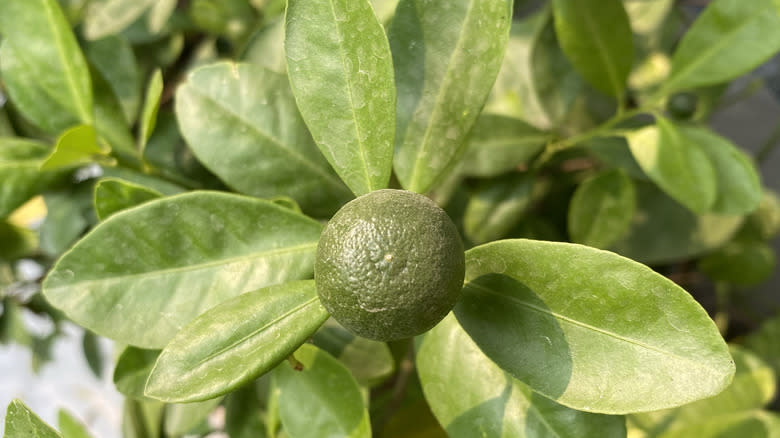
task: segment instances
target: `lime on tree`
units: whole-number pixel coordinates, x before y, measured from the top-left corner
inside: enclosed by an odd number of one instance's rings
[[[462,288],[465,269],[464,250],[457,229],[445,212],[432,201],[423,195],[401,190],[386,189],[372,192],[359,197],[344,205],[333,217],[325,228],[318,244],[315,266],[315,283],[322,304],[339,323],[357,335],[383,341],[407,338],[423,333],[438,323],[453,307]]]

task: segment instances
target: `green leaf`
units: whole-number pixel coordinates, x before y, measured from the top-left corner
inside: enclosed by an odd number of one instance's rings
[[[131,46],[124,37],[117,36],[109,36],[98,40],[88,42],[85,46],[85,53],[90,63],[110,87],[120,104],[127,123],[134,123],[141,103],[140,86],[140,72]]]
[[[63,438],[89,438],[91,437],[85,425],[80,422],[80,421],[63,409],[60,409],[58,413],[58,424]]]
[[[81,123],[92,124],[94,117],[90,77],[86,62],[75,38],[56,0],[4,0],[0,6],[0,33],[3,37],[0,55],[3,61],[2,75],[10,97],[20,112],[36,124],[50,133],[60,130],[66,118],[57,115],[56,111],[62,110]],[[31,84],[35,89],[25,89]],[[46,106],[50,102],[57,106]],[[21,79],[17,76],[22,75],[27,78]]]
[[[528,173],[513,173],[500,178],[485,181],[477,187],[468,202],[463,217],[463,224],[465,236],[474,244],[479,244],[505,237],[522,219],[525,212],[530,206],[532,198],[532,191],[535,175]]]
[[[84,330],[82,336],[82,351],[86,360],[87,364],[94,375],[100,379],[103,374],[104,362],[98,336],[88,330]]]
[[[153,4],[148,13],[147,20],[149,30],[153,33],[158,33],[163,30],[166,24],[176,10],[177,4],[177,0],[156,0]]]
[[[354,438],[371,438],[371,429],[368,412],[362,398],[358,384],[345,367],[326,352],[310,344],[304,344],[295,354],[295,359],[304,368],[300,371],[285,363],[277,367],[274,373],[280,391],[279,400],[279,413],[285,430],[291,438],[320,438],[326,436],[334,436]]]
[[[768,188],[763,188],[761,200],[757,209],[747,217],[746,221],[741,233],[762,240],[770,240],[774,238],[780,230],[780,199],[776,193]]]
[[[116,366],[114,370],[113,381],[118,391],[126,396],[138,399],[144,399],[144,389],[149,376],[160,352],[159,350],[148,350],[130,346],[124,349],[118,358]]]
[[[453,2],[431,2],[420,0],[401,0],[391,23],[389,35],[395,70],[395,78],[398,95],[394,169],[403,188],[422,193],[431,189],[453,169],[467,146],[465,140],[483,106],[498,73],[507,44],[512,13],[512,0],[473,0]]]
[[[658,438],[689,438],[694,436],[698,438],[742,438],[746,437],[757,438],[777,438],[777,432],[780,428],[780,418],[775,412],[758,410],[724,415],[713,418],[706,422],[691,425],[670,431],[659,436]]]
[[[551,139],[550,135],[544,133],[516,118],[499,115],[482,113],[478,118],[470,135],[466,152],[459,170],[463,175],[481,177],[493,177],[514,169],[527,162],[543,149],[544,145]]]
[[[189,321],[219,303],[247,291],[294,279],[308,278],[312,275],[314,254],[321,227],[318,222],[267,201],[217,192],[191,192],[157,200],[115,215],[98,225],[61,258],[44,281],[43,290],[48,300],[79,324],[111,339],[144,348],[161,348]]]
[[[44,197],[47,210],[47,214],[40,228],[40,249],[51,257],[57,257],[70,247],[73,242],[82,234],[89,225],[89,221],[84,212],[84,205],[85,193],[79,189],[68,191],[47,193]]]
[[[225,432],[232,438],[267,438],[266,427],[263,417],[262,405],[259,399],[256,384],[253,382],[238,389],[227,396],[225,404]]]
[[[64,438],[59,433],[44,422],[21,401],[18,399],[13,399],[6,410],[4,438],[28,438],[32,437],[39,438]]]
[[[138,143],[142,155],[150,137],[155,128],[163,87],[163,82],[161,70],[159,68],[154,71],[147,87],[143,108],[141,113],[139,133]]]
[[[29,139],[0,137],[0,187],[0,218],[5,218],[13,211],[35,195],[65,180],[66,174],[62,172],[39,171],[40,166],[44,159],[49,155],[50,149],[46,144]]]
[[[121,105],[110,84],[99,74],[95,73],[93,77],[93,88],[95,111],[95,127],[101,143],[108,143],[111,147],[114,155],[121,158],[131,166],[138,166],[140,162],[135,141],[132,135]]]
[[[716,326],[699,304],[679,286],[645,266],[612,253],[574,244],[523,240],[504,240],[473,248],[466,253],[466,286],[454,310],[459,321],[485,354],[506,371],[538,392],[564,405],[580,410],[615,414],[653,410],[677,406],[714,395],[728,386],[734,373],[734,364]]]
[[[633,184],[630,178],[622,170],[612,170],[600,173],[582,183],[577,188],[571,200],[568,215],[568,224],[569,234],[573,242],[600,248],[607,248],[620,238],[627,232],[636,208],[636,196]]]
[[[182,187],[167,181],[154,177],[150,175],[134,171],[127,168],[119,167],[106,167],[102,168],[104,177],[124,180],[137,185],[143,186],[161,193],[166,196],[170,195],[179,194],[186,190]]]
[[[162,421],[165,405],[154,400],[142,401],[126,398],[124,402],[122,417],[122,437],[127,438],[161,438]]]
[[[97,156],[105,155],[109,153],[110,149],[104,146],[98,144],[97,136],[94,128],[89,125],[79,125],[65,131],[58,139],[56,143],[55,148],[40,166],[40,170],[55,170],[61,168],[73,167],[94,161]]]
[[[744,338],[744,346],[748,348],[774,369],[776,375],[780,376],[780,316],[775,316],[763,322],[759,328]]]
[[[159,357],[146,385],[145,395],[167,402],[187,402],[210,399],[227,393],[255,379],[270,370],[291,354],[322,325],[329,315],[319,301],[313,279],[277,285],[244,294],[224,302],[201,315],[178,332]]]
[[[743,215],[751,212],[758,208],[762,194],[761,183],[758,172],[751,159],[728,140],[705,128],[682,125],[679,129],[684,140],[688,145],[695,144],[706,154],[713,166],[717,181],[717,196],[711,211],[718,214],[737,215]]]
[[[651,265],[668,264],[683,261],[715,249],[727,242],[736,233],[743,221],[743,217],[737,216],[708,214],[696,215],[665,194],[653,184],[634,180],[637,196],[637,208],[628,231],[611,249],[626,257]]]
[[[375,15],[369,0],[289,0],[285,20],[285,48],[289,78],[299,109],[319,148],[342,179],[357,196],[388,186],[392,165],[395,130],[395,107],[396,101],[391,53],[385,32]]]
[[[612,96],[622,97],[625,91],[627,79],[634,59],[632,34],[628,16],[620,0],[552,0],[555,23],[555,28],[561,47],[577,71],[594,87]]]
[[[280,18],[272,21],[264,27],[258,30],[251,38],[244,53],[241,57],[242,60],[265,68],[280,74],[287,74],[287,66],[284,48],[285,31],[284,26],[284,20]]]
[[[576,411],[558,404],[534,392],[527,386],[513,378],[492,362],[479,348],[451,314],[425,335],[417,354],[417,367],[425,396],[437,418],[451,438],[492,437],[556,436],[599,437],[625,437],[625,423],[622,417],[594,414]]]
[[[0,219],[0,242],[3,242],[0,246],[0,261],[13,261],[19,258],[26,257],[34,254],[38,246],[38,238],[35,232],[29,229],[17,226]]]
[[[737,77],[754,69],[780,50],[780,4],[775,0],[756,0],[747,4],[740,0],[714,0],[704,11],[685,34],[673,56],[670,76],[662,87],[666,93],[724,82]]]
[[[334,173],[311,139],[299,114],[286,77],[254,65],[244,64],[220,63],[195,70],[177,91],[176,112],[183,134],[194,153],[203,164],[234,189],[255,196],[269,198],[285,194],[296,200],[305,211],[320,216],[332,214],[342,204],[351,198],[351,194]]]
[[[155,3],[155,0],[104,0],[90,3],[85,17],[84,26],[84,36],[90,40],[95,40],[118,33],[125,29],[149,9]]]
[[[773,248],[764,242],[747,239],[738,239],[730,242],[699,260],[698,268],[705,274],[717,281],[722,281],[741,286],[751,286],[759,284],[769,279],[775,270],[777,260]]]
[[[179,404],[172,404],[166,405],[164,416],[164,429],[167,436],[177,437],[186,435],[201,424],[206,422],[208,416],[221,402],[223,398],[219,397],[213,399],[195,403]]]
[[[717,173],[708,156],[699,144],[691,143],[680,128],[665,118],[658,117],[655,125],[642,128],[627,135],[629,146],[635,159],[652,181],[673,198],[694,212],[703,213],[711,210],[717,198]]]
[[[635,33],[645,36],[654,36],[662,25],[670,12],[674,4],[674,0],[658,0],[654,1],[638,0],[623,0],[623,5],[630,20],[631,26],[631,30]]]
[[[341,326],[333,320],[328,320],[323,327],[314,334],[312,341],[315,345],[329,353],[347,367],[361,386],[373,387],[379,384],[392,375],[395,370],[395,363],[391,352],[386,343],[363,338],[353,334]]]
[[[98,218],[102,221],[115,213],[144,203],[148,201],[162,197],[161,193],[155,190],[117,178],[106,178],[101,180],[95,185],[94,200],[95,210]]]

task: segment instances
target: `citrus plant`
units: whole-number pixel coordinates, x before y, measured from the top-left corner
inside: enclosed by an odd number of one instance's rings
[[[726,88],[780,51],[780,3],[776,0],[713,0],[694,20],[683,3],[670,0],[191,0],[3,0],[0,4],[0,76],[5,103],[0,109],[0,266],[2,339],[31,345],[40,363],[62,324],[69,320],[85,328],[85,353],[97,373],[102,368],[94,348],[97,335],[114,340],[113,382],[125,398],[121,431],[126,438],[197,436],[222,431],[231,437],[691,437],[772,437],[780,431],[780,417],[767,407],[775,394],[780,333],[777,315],[740,332],[742,309],[735,297],[775,272],[775,255],[768,243],[780,229],[780,201],[763,187],[754,159],[705,124],[727,95]],[[63,410],[57,432],[17,399],[6,412],[5,438],[89,436],[80,422]],[[55,331],[43,338],[25,331],[24,315],[32,312],[50,318]],[[205,422],[214,410],[225,413],[223,422]],[[36,276],[20,268],[32,264],[43,272]]]

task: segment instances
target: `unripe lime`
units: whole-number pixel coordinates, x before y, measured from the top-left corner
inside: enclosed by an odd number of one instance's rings
[[[441,320],[453,307],[462,288],[465,269],[464,250],[456,228],[446,213],[427,197],[407,191],[386,189],[372,192],[354,199],[339,210],[326,226],[318,244],[315,266],[315,281],[322,304],[341,325],[360,336],[383,341],[406,338],[425,332]]]
[[[698,99],[696,95],[688,92],[681,93],[677,93],[670,97],[667,103],[667,110],[676,120],[686,120],[692,117],[696,113]]]

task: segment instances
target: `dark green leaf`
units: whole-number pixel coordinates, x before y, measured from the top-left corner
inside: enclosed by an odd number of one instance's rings
[[[305,210],[317,215],[330,215],[352,195],[333,172],[313,142],[299,114],[285,76],[248,64],[220,63],[195,70],[177,92],[176,111],[183,135],[200,161],[230,186],[244,193],[267,198],[283,195],[292,196]]]
[[[717,198],[717,173],[711,161],[700,145],[689,141],[681,129],[665,118],[657,117],[657,125],[645,127],[631,133],[627,137],[631,151],[640,166],[650,178],[654,182],[670,196],[696,213],[703,213],[711,210]]]
[[[132,124],[136,120],[141,103],[140,84],[140,72],[132,48],[125,38],[117,36],[110,36],[94,41],[88,42],[85,47],[85,53],[90,63],[103,78],[110,87],[121,106],[127,122]]]
[[[116,212],[139,205],[148,201],[162,197],[163,195],[155,190],[117,178],[106,178],[99,181],[95,186],[94,199],[95,209],[98,219],[104,220]]]
[[[716,326],[699,304],[679,286],[645,266],[612,253],[574,244],[521,240],[505,240],[476,247],[466,252],[466,286],[454,311],[459,321],[483,351],[502,368],[535,390],[566,406],[590,412],[629,413],[677,406],[714,395],[728,386],[734,373],[734,364]]]
[[[59,260],[44,282],[43,290],[48,300],[79,324],[111,339],[145,348],[161,348],[188,322],[216,304],[245,292],[265,286],[312,276],[314,253],[322,225],[313,220],[267,201],[217,192],[191,192],[154,201],[115,215],[98,225]]]
[[[93,77],[93,88],[95,111],[95,127],[101,142],[109,143],[115,156],[119,156],[132,165],[140,164],[135,141],[131,133],[130,128],[119,101],[109,83],[99,74],[95,73]]]
[[[304,344],[295,354],[295,360],[303,366],[302,370],[293,369],[291,365],[284,363],[277,367],[274,374],[280,391],[279,400],[279,412],[285,431],[293,438],[320,438],[326,436],[333,436],[353,438],[371,438],[371,429],[368,413],[363,401],[358,384],[343,365],[327,353],[310,344]]]
[[[5,421],[5,429],[4,438],[63,438],[59,433],[44,422],[21,401],[17,399],[13,399],[10,403],[6,412]]]
[[[146,350],[130,346],[125,348],[117,360],[117,364],[114,370],[113,379],[116,388],[123,394],[129,397],[140,399],[144,399],[144,389],[150,373],[160,353],[160,350]]]
[[[330,314],[321,306],[313,280],[307,280],[277,285],[244,294],[220,304],[201,315],[178,332],[159,357],[147,382],[145,395],[168,402],[188,402],[208,399],[225,394],[269,371],[292,353],[323,324]]]
[[[582,183],[575,192],[572,198],[568,214],[568,224],[569,234],[573,242],[604,249],[610,246],[627,232],[636,208],[636,195],[632,181],[623,171],[613,170],[600,173]]]
[[[401,0],[398,6],[389,31],[398,97],[394,169],[403,187],[416,192],[426,192],[453,169],[466,147],[466,138],[482,108],[498,73],[508,40],[512,11],[512,0],[473,0],[453,2],[431,2],[420,0]]]
[[[468,202],[463,218],[463,224],[465,235],[472,243],[479,244],[506,237],[507,233],[518,224],[529,207],[532,199],[532,190],[535,176],[527,173],[514,173],[497,179],[489,180],[478,186]]]
[[[635,160],[625,138],[621,137],[604,137],[588,141],[583,144],[589,151],[593,153],[598,160],[608,165],[608,167],[615,167],[624,170],[632,179],[647,180],[647,176]]]
[[[342,179],[357,196],[387,187],[391,174],[395,133],[395,93],[392,58],[384,29],[375,16],[369,0],[288,0],[285,22],[285,49],[290,82],[300,111],[321,151]]]
[[[84,26],[84,34],[87,39],[96,40],[111,35],[119,33],[126,28],[149,9],[155,2],[155,0],[105,0],[101,1],[94,1],[90,3],[85,19]]]
[[[776,375],[780,377],[780,316],[775,316],[763,322],[759,328],[748,335],[744,340],[744,345],[757,355],[774,369]]]
[[[0,138],[0,187],[0,218],[6,217],[13,211],[35,195],[52,186],[66,179],[64,172],[45,172],[39,170],[41,164],[51,151],[47,145],[32,140],[17,138]]]
[[[95,376],[102,379],[103,371],[103,358],[98,336],[88,330],[85,330],[82,335],[82,350],[88,366]]]
[[[89,438],[91,437],[85,425],[83,424],[77,419],[66,411],[62,409],[58,413],[58,424],[63,438]]]
[[[139,140],[139,147],[142,156],[149,139],[155,128],[163,87],[163,81],[160,69],[156,69],[153,73],[146,90],[145,98],[140,119]]]
[[[55,148],[49,156],[45,159],[40,168],[45,171],[76,166],[94,161],[97,156],[108,154],[111,150],[98,144],[97,136],[94,128],[90,125],[80,125],[69,129],[62,134],[57,140]]]
[[[740,0],[716,0],[710,3],[684,36],[673,56],[670,76],[662,88],[667,92],[671,92],[724,82],[748,72],[768,59],[780,49],[780,4],[775,0],[754,0],[748,4]]]
[[[699,261],[699,269],[714,280],[722,281],[741,286],[751,286],[759,284],[767,280],[774,273],[776,265],[776,256],[773,248],[764,242],[745,239],[738,239],[730,242],[712,253],[708,254]]]
[[[207,417],[221,402],[223,398],[219,397],[213,399],[200,402],[183,404],[170,404],[166,406],[164,417],[164,429],[167,436],[177,437],[186,435],[201,424],[206,422]]]
[[[625,91],[627,78],[634,60],[632,34],[628,17],[620,0],[552,0],[555,22],[555,28],[561,47],[574,66],[588,82],[598,89],[613,96],[622,97]]]
[[[266,427],[261,409],[261,403],[258,396],[256,386],[254,382],[240,388],[227,396],[225,406],[225,430],[229,437],[234,438],[266,438]]]
[[[55,133],[75,121],[90,125],[94,121],[91,84],[87,65],[76,40],[56,0],[4,0],[0,6],[0,33],[3,37],[1,54],[2,62],[2,75],[9,94],[16,107],[34,123],[50,133]],[[72,117],[61,117],[56,111],[64,111]],[[54,107],[46,105],[54,102]]]
[[[360,385],[371,387],[375,386],[391,376],[395,368],[393,356],[387,344],[357,336],[353,334],[332,320],[328,320],[324,326],[314,334],[312,341],[315,345],[331,354],[347,367]]]
[[[464,175],[482,177],[493,177],[514,169],[527,162],[542,150],[551,137],[520,120],[512,117],[482,113],[477,120],[468,141],[468,147],[459,171]]]
[[[488,359],[458,323],[453,315],[449,315],[426,335],[417,353],[417,367],[426,397],[435,415],[451,437],[471,438],[477,436],[488,438],[549,436],[554,437],[625,437],[625,423],[622,417],[601,415],[576,411],[565,407],[535,393],[527,386],[513,378]]]
[[[34,254],[38,246],[38,238],[36,233],[29,229],[17,226],[0,219],[0,242],[3,242],[0,246],[0,261],[11,261]]]

